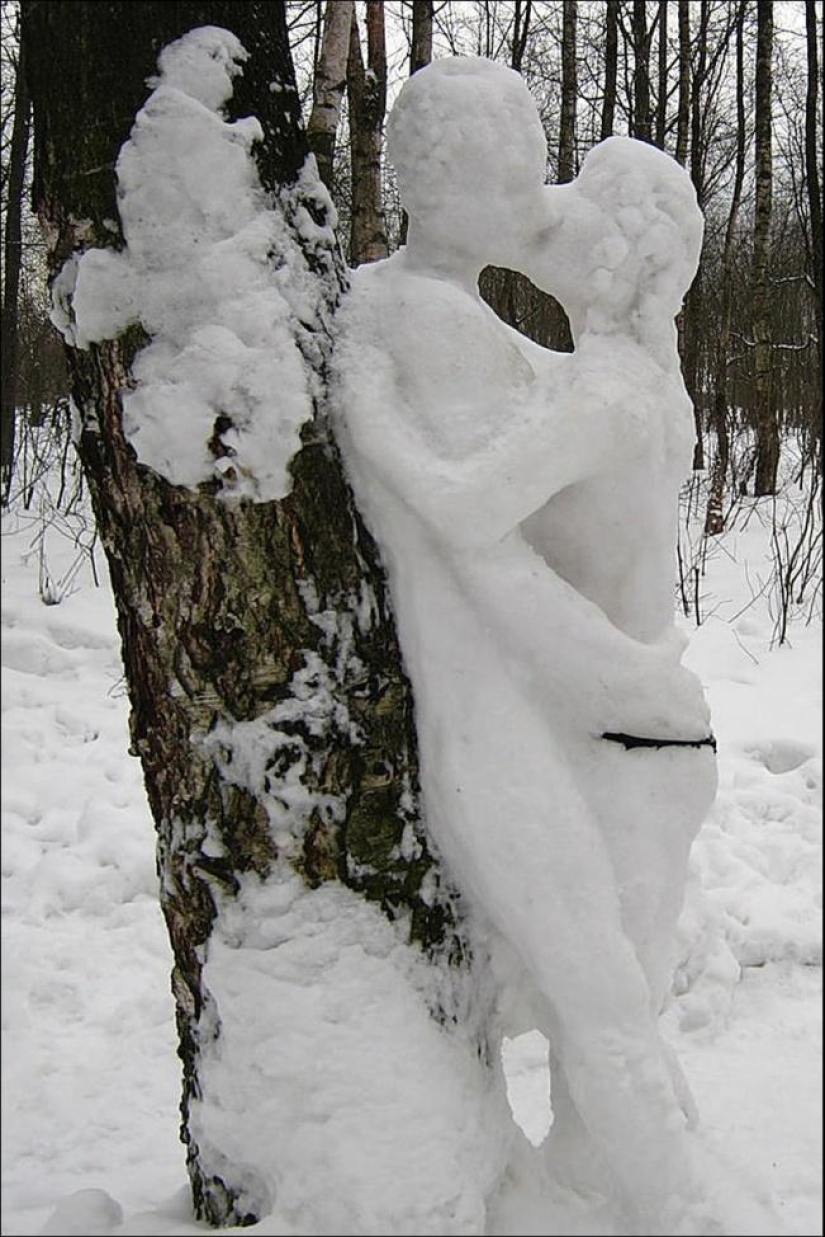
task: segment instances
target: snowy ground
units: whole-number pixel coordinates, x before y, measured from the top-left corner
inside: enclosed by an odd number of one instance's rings
[[[127,714],[112,607],[100,550],[95,559],[104,584],[96,589],[86,563],[59,604],[44,605],[38,593],[40,519],[36,505],[3,518],[2,662],[3,666],[3,1234],[50,1233],[195,1234],[204,1230],[189,1220],[183,1152],[177,1138],[178,1068],[168,973],[171,960],[156,897],[152,830],[137,762],[127,755]],[[704,623],[683,622],[693,637],[687,660],[707,685],[719,746],[720,792],[695,850],[695,882],[683,922],[683,956],[665,1022],[699,1102],[704,1127],[723,1154],[768,1187],[790,1234],[821,1234],[821,623],[793,622],[788,647],[771,648],[776,613],[767,591],[753,600],[769,573],[769,537],[764,506],[740,512],[736,527],[709,556],[701,586]],[[528,1134],[538,1140],[546,1123],[546,1078],[535,1038],[514,1046],[509,1059],[512,1101]],[[45,556],[54,594],[77,553],[63,528],[47,533]],[[260,1233],[309,1233],[274,1216],[257,1228]],[[571,1227],[530,1229],[526,1218],[520,1232],[572,1232]],[[80,1190],[99,1191],[66,1202]]]

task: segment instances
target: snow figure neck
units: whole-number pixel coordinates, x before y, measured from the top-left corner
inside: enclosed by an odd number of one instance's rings
[[[691,467],[692,415],[680,374],[673,320],[697,265],[703,223],[688,176],[669,156],[639,142],[612,138],[590,152],[576,181],[565,187],[545,187],[546,145],[535,107],[519,75],[483,59],[435,61],[405,84],[389,121],[389,150],[409,218],[409,244],[389,260],[359,269],[339,317],[335,368],[338,433],[359,504],[383,552],[414,692],[428,826],[469,899],[523,970],[527,1001],[553,1046],[555,1124],[545,1146],[550,1176],[572,1180],[589,1163],[614,1184],[631,1233],[721,1232],[690,1170],[687,1088],[660,1040],[656,1019],[670,982],[672,939],[683,896],[690,845],[715,794],[716,774],[708,711],[699,681],[680,664],[683,644],[673,625],[673,584],[678,488]],[[476,278],[487,263],[518,269],[563,302],[572,324],[576,351],[554,355],[505,326],[479,298]],[[625,749],[601,737],[607,732],[697,744]]]

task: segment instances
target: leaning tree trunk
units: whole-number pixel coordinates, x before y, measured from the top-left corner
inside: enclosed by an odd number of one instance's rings
[[[214,1225],[250,1223],[260,1214],[229,1156],[206,1161],[191,1121],[206,1043],[221,1037],[222,1010],[206,987],[204,956],[220,910],[249,877],[265,883],[286,867],[311,887],[338,881],[409,924],[410,937],[433,956],[458,956],[461,949],[451,896],[433,859],[416,812],[418,779],[411,702],[377,554],[354,505],[320,404],[302,432],[302,447],[292,461],[293,490],[281,501],[223,503],[211,483],[182,489],[140,464],[124,432],[121,399],[134,382],[132,364],[147,338],[137,326],[111,341],[68,350],[72,387],[82,426],[78,444],[111,574],[131,706],[131,750],[140,757],[156,830],[160,896],[174,955],[173,987],[183,1069],[182,1126],[196,1214]],[[323,226],[324,199],[298,179],[307,155],[281,3],[73,3],[39,1],[23,6],[23,31],[35,124],[35,202],[46,231],[53,275],[79,249],[122,247],[114,168],[162,46],[197,25],[223,26],[235,34],[250,54],[229,105],[229,118],[257,114],[264,132],[255,152],[261,180],[300,246],[310,217]],[[250,724],[273,736],[261,786],[251,788],[226,774],[226,757],[202,739]],[[329,240],[305,254],[301,297],[313,279],[328,319],[346,279],[338,250]],[[273,802],[297,779],[305,796],[299,847],[284,852],[271,824]],[[307,718],[305,700],[309,666],[325,677],[330,693],[328,716]],[[326,332],[306,332],[297,341],[323,382]],[[317,805],[334,801],[342,807],[337,817]]]
[[[19,299],[22,258],[22,210],[29,131],[30,105],[21,53],[17,66],[11,142],[8,165],[8,188],[4,240],[2,306],[0,385],[2,396],[0,407],[0,503],[8,504],[14,469],[17,395],[19,371]]]
[[[773,13],[772,0],[758,0],[757,11],[758,22],[755,97],[755,143],[756,176],[753,247],[752,288],[754,354],[754,416],[757,449],[754,491],[757,497],[776,493],[779,458],[779,428],[773,404],[770,268],[770,235],[772,204],[772,67]]]

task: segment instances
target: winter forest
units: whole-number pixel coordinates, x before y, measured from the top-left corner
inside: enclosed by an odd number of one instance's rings
[[[2,0],[2,428],[3,1234],[185,1234],[246,1228],[262,1234],[805,1237],[822,1231],[821,1037],[822,193],[823,10],[815,0],[128,0]]]

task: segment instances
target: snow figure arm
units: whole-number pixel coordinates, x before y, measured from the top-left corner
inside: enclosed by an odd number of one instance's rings
[[[448,282],[424,276],[393,259],[384,271],[364,272],[339,316],[339,371],[357,373],[362,392],[345,398],[347,430],[358,453],[386,488],[424,519],[438,539],[469,548],[496,544],[562,489],[586,478],[607,474],[645,452],[655,434],[670,376],[629,336],[585,337],[574,355],[555,354],[537,346],[517,347],[506,328],[479,299]]]

